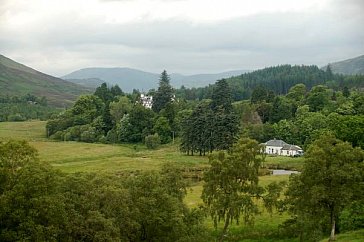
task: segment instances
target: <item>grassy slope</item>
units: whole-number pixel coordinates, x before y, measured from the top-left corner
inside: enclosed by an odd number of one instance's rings
[[[58,107],[64,107],[64,105],[68,105],[78,98],[79,95],[91,92],[91,89],[86,88],[43,73],[37,71],[14,61],[1,55],[0,56],[0,95],[24,95],[30,93],[39,96],[46,96],[49,104]]]
[[[341,61],[333,63],[330,63],[330,67],[331,67],[333,72],[336,73],[345,74],[347,75],[364,74],[364,55],[362,55],[354,58]]]

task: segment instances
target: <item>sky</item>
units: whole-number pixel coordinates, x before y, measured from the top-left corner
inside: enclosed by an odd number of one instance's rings
[[[0,0],[0,53],[16,61],[51,75],[62,76],[79,69],[90,67],[128,67],[158,73],[165,69],[170,73],[192,74],[203,73],[215,73],[231,70],[252,70],[282,64],[324,65],[364,54],[364,0],[204,0]]]

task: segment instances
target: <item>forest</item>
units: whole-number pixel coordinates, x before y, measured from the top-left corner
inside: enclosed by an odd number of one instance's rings
[[[152,90],[147,94],[153,96],[153,109],[145,108],[140,99],[140,92],[124,93],[119,86],[108,86],[105,82],[91,95],[80,96],[73,106],[49,117],[44,132],[48,140],[107,144],[112,145],[133,144],[135,148],[142,144],[151,151],[170,145],[178,147],[181,157],[208,156],[208,163],[203,170],[201,194],[202,205],[191,208],[185,202],[190,184],[184,173],[184,167],[174,161],[166,162],[157,170],[106,174],[94,172],[64,173],[39,158],[38,151],[25,141],[8,140],[0,141],[0,241],[32,240],[44,241],[241,241],[234,237],[231,228],[236,225],[242,227],[254,225],[255,217],[262,213],[283,215],[284,220],[276,231],[265,234],[267,241],[319,241],[328,237],[333,242],[337,234],[364,228],[364,150],[364,76],[345,76],[333,74],[329,66],[325,71],[313,66],[284,66],[268,68],[228,79],[223,79],[205,88],[189,89],[182,87],[176,90],[171,87],[169,76],[166,71],[161,72],[158,90]],[[288,180],[271,182],[263,185],[259,182],[267,168],[265,164],[269,157],[262,152],[264,142],[275,138],[303,147],[305,152],[298,174],[292,174]],[[18,102],[28,105],[30,100]],[[3,121],[17,121],[6,117]]]

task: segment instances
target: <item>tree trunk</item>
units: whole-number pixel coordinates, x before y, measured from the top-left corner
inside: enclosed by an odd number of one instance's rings
[[[224,227],[221,235],[219,239],[219,242],[222,242],[223,241],[226,234],[226,232],[230,222],[230,215],[228,212],[227,217],[225,221]]]
[[[329,242],[335,241],[335,219],[333,215],[330,216],[332,216],[331,219],[331,232],[329,240]]]

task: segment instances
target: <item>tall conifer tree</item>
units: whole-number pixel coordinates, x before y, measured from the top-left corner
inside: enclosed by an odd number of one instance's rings
[[[171,102],[173,97],[173,89],[170,84],[170,78],[165,69],[161,74],[161,76],[159,82],[159,86],[153,98],[153,104],[152,108],[154,112],[159,112],[167,106],[167,104]]]

